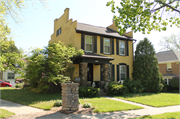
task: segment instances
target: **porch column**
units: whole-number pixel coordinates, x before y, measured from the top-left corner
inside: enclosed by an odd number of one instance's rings
[[[80,86],[87,86],[87,67],[88,63],[83,62],[81,63],[80,64],[80,77],[81,81],[80,82]]]
[[[110,79],[109,74],[109,64],[103,64],[103,73],[102,71],[103,78],[103,82],[104,80],[106,85],[106,82],[109,83],[109,77]]]

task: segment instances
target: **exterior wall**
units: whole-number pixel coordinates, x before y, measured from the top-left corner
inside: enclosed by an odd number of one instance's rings
[[[172,73],[176,75],[179,75],[179,69],[180,71],[179,64],[180,63],[171,63],[171,65],[172,71],[168,73],[171,73]],[[164,64],[158,64],[159,68],[159,70],[161,73],[163,75],[169,72],[167,72],[167,63],[162,63]]]
[[[93,65],[93,81],[100,81],[101,77],[100,78],[101,71],[100,73],[101,68],[100,70],[100,65]]]

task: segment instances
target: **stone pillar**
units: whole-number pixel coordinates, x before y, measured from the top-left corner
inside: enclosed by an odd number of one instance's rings
[[[106,82],[109,82],[109,77],[110,79],[109,74],[109,64],[103,64],[103,73],[102,71],[103,78],[103,82],[104,80],[106,85]]]
[[[79,97],[79,93],[78,95],[79,91],[78,92],[79,88],[79,83],[63,83],[61,84],[62,88],[62,111],[64,111],[66,113],[71,113],[77,111],[79,108],[79,99],[78,101]]]
[[[87,67],[88,63],[83,62],[81,63],[80,64],[80,78],[81,82],[80,80],[80,86],[85,86],[83,87],[87,86]]]

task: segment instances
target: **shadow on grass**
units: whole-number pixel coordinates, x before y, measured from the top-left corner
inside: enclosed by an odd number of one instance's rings
[[[137,97],[148,96],[156,94],[159,94],[157,93],[128,93],[126,94],[117,96],[113,96],[113,97],[117,97],[130,98]]]
[[[21,104],[28,105],[43,101],[47,101],[61,99],[61,93],[55,93],[39,94],[35,93],[30,91],[26,89],[22,89],[8,88],[0,88],[1,90],[1,99],[3,99],[7,100]]]

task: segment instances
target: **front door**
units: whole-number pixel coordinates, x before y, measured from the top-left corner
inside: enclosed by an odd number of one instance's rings
[[[87,73],[87,80],[90,81],[91,81],[91,86],[93,82],[93,64],[89,63],[88,62],[88,67],[89,71]]]

